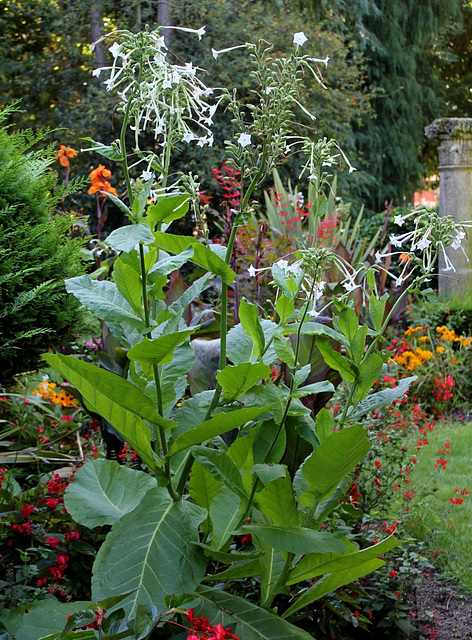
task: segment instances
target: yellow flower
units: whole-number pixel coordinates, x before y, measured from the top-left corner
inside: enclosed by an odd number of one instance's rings
[[[436,349],[436,351],[440,353],[444,353],[445,351],[445,347],[443,346],[437,346]]]
[[[420,344],[424,343],[430,340],[429,336],[422,336],[418,338],[420,339],[419,340]]]
[[[421,326],[416,326],[418,327],[409,327],[404,333],[405,336],[408,336],[424,330],[425,329]]]

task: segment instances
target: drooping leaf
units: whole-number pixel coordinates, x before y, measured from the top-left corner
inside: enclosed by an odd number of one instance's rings
[[[320,553],[325,553],[342,551],[347,547],[343,540],[329,532],[324,531],[320,532],[310,529],[301,527],[284,525],[258,525],[253,524],[240,527],[238,533],[249,533],[262,539],[264,543],[277,550],[290,552],[295,554]]]
[[[383,363],[382,357],[378,354],[374,353],[369,356],[359,367],[359,374],[358,387],[356,395],[356,400],[363,400],[376,381],[379,380],[382,371]]]
[[[351,342],[357,330],[359,325],[359,321],[356,313],[353,308],[348,307],[344,307],[339,313],[338,317],[338,321],[339,327],[343,334],[345,335],[349,342]]]
[[[92,591],[94,601],[135,589],[121,604],[128,615],[135,611],[139,604],[151,604],[162,610],[165,606],[164,599],[165,595],[191,592],[202,581],[206,565],[202,550],[193,543],[198,541],[198,526],[206,516],[206,511],[187,501],[173,502],[165,488],[159,487],[149,490],[134,511],[123,516],[111,529],[99,551],[93,568]]]
[[[232,630],[242,640],[313,640],[312,636],[307,632],[292,625],[278,616],[252,603],[248,600],[225,592],[220,589],[214,589],[201,585],[196,591],[196,595],[202,600],[202,605],[196,609],[196,614],[205,616],[215,625],[221,622],[225,628],[232,624],[237,626]]]
[[[241,473],[232,459],[223,452],[201,446],[195,446],[192,450],[192,454],[208,472],[212,474],[217,480],[225,485],[234,493],[244,500],[247,500],[248,496],[242,481]]]
[[[292,606],[284,613],[282,617],[286,618],[315,601],[343,586],[374,571],[386,563],[378,558],[369,560],[364,563],[352,568],[328,574],[315,583],[312,587],[305,591],[297,598]]]
[[[106,419],[135,451],[150,468],[154,468],[154,458],[151,446],[151,433],[143,418],[167,428],[174,424],[160,417],[153,402],[131,383],[116,375],[93,365],[74,358],[60,355],[45,354],[43,358],[81,393],[88,407]]]
[[[229,402],[233,401],[240,397],[256,384],[270,376],[270,367],[262,363],[252,363],[246,362],[235,366],[227,365],[223,370],[219,371],[216,377],[223,390],[223,398]]]
[[[266,485],[280,478],[285,478],[287,474],[287,470],[285,466],[280,464],[255,464],[251,470],[251,475],[254,474],[259,478],[263,485]]]
[[[137,506],[147,491],[157,485],[155,478],[146,473],[123,466],[114,461],[108,460],[91,460],[84,465],[74,474],[74,482],[69,484],[65,492],[64,503],[69,514],[79,523],[90,528],[107,524],[111,525]]]
[[[239,364],[251,361],[251,357],[253,350],[253,342],[243,329],[242,324],[238,324],[230,329],[227,335],[227,356],[229,360],[235,364]],[[273,332],[277,329],[277,325],[272,321],[263,319],[260,322],[266,343],[272,338]],[[262,359],[264,363],[270,365],[277,359],[272,345],[270,345]]]
[[[304,506],[311,508],[313,504],[326,500],[335,489],[347,473],[351,472],[370,449],[371,444],[365,433],[365,428],[361,425],[355,425],[337,432],[333,432],[311,455],[302,466],[302,474],[308,488],[299,497],[300,503]]]
[[[161,232],[155,232],[155,246],[171,253],[177,254],[181,253],[190,246],[194,249],[194,254],[190,261],[221,277],[226,284],[231,284],[235,278],[235,274],[226,263],[212,251],[195,239],[190,239],[184,236],[179,236]]]
[[[356,377],[347,358],[346,358],[333,348],[329,339],[321,336],[316,339],[316,344],[323,357],[326,364],[336,371],[339,371],[346,381],[353,383]]]
[[[244,511],[247,506],[247,499],[243,498],[224,485],[223,485],[220,490],[211,503],[209,513],[212,524],[212,535],[211,544],[216,550],[224,549],[227,544],[233,537],[233,532],[238,526],[244,514]]]
[[[319,382],[300,387],[295,391],[293,392],[292,397],[297,398],[305,397],[305,396],[313,394],[325,393],[334,392],[335,390],[334,385],[329,381],[322,381],[324,382]]]
[[[253,353],[255,358],[259,358],[263,352],[265,344],[265,336],[260,322],[258,309],[257,305],[250,303],[244,298],[240,301],[239,314],[240,321],[245,333],[251,340],[253,344]]]
[[[275,331],[273,335],[273,347],[278,359],[287,364],[289,367],[294,368],[296,363],[295,362],[295,354],[292,347],[291,343],[289,339],[281,335],[279,331]]]
[[[93,280],[87,275],[82,275],[65,281],[67,291],[75,296],[86,308],[100,319],[106,322],[127,323],[136,329],[141,332],[146,329],[145,324],[141,317],[134,311],[128,302],[119,291],[115,283],[108,281],[101,281]]]
[[[288,475],[285,477],[281,477],[268,484],[260,491],[255,494],[255,503],[259,511],[271,520],[274,525],[279,526],[285,525],[290,526],[298,526],[300,523],[300,513],[297,508],[293,491],[292,483]]]
[[[109,246],[118,251],[129,252],[133,250],[139,242],[145,245],[151,245],[154,241],[154,237],[148,226],[144,224],[135,224],[133,225],[127,225],[114,230],[107,236],[106,241]]]
[[[192,395],[208,390],[215,389],[216,385],[216,375],[219,367],[220,349],[220,339],[210,340],[197,338],[191,341],[191,346],[195,354],[195,361],[188,373],[190,388]]]
[[[191,335],[195,332],[196,328],[191,328],[180,331],[176,331],[172,333],[163,335],[153,339],[145,337],[143,341],[133,347],[128,353],[129,360],[138,361],[142,363],[157,364],[165,364],[170,362],[175,348],[182,343]]]
[[[250,421],[255,420],[272,408],[271,405],[264,407],[245,408],[232,411],[229,413],[220,413],[200,424],[196,427],[185,432],[180,435],[173,444],[169,452],[169,457],[190,447],[211,439],[235,428],[238,428]]]
[[[189,207],[189,202],[188,195],[184,194],[165,198],[159,198],[156,203],[150,205],[147,210],[147,217],[150,221],[153,227],[158,223],[170,223],[171,221],[179,219],[185,216]]]
[[[288,297],[284,294],[279,296],[276,305],[276,311],[279,317],[279,321],[282,325],[286,323],[291,317],[294,313],[295,309],[295,305],[292,299]]]
[[[123,160],[123,157],[119,150],[117,145],[118,141],[114,142],[112,146],[108,146],[96,141],[89,137],[81,138],[86,141],[91,143],[93,151],[113,161],[120,162]],[[88,150],[81,150],[83,151],[89,151]]]
[[[291,323],[281,328],[281,333],[284,335],[296,334],[300,330],[301,335],[312,335],[328,337],[340,343],[346,343],[346,340],[343,334],[319,322],[313,321],[305,322],[301,326],[297,323]]]
[[[380,542],[365,549],[361,550],[350,542],[347,550],[337,554],[332,554],[329,558],[324,554],[309,554],[302,558],[296,567],[292,569],[289,580],[287,582],[288,585],[294,584],[303,580],[310,580],[317,576],[353,568],[364,563],[369,560],[378,558],[382,554],[396,547],[399,543],[392,535]]]
[[[398,385],[394,388],[389,389],[385,389],[376,393],[369,395],[355,407],[352,411],[348,413],[349,420],[356,421],[365,414],[402,397],[408,390],[410,385],[419,377],[415,375],[398,381]]]
[[[222,485],[222,483],[215,478],[216,477],[207,471],[198,460],[195,460],[193,464],[189,482],[189,493],[196,504],[208,511],[213,500],[219,492]]]
[[[119,256],[115,261],[114,264],[113,274],[116,285],[119,291],[129,303],[134,311],[139,315],[141,310],[142,290],[142,285],[139,273]]]
[[[318,414],[316,418],[316,433],[320,443],[322,443],[330,436],[333,431],[333,417],[329,410],[323,408]]]
[[[188,262],[194,254],[194,250],[190,245],[188,248],[178,255],[165,257],[160,260],[154,265],[151,268],[148,273],[148,277],[150,282],[154,281],[156,277],[162,276],[166,276]]]

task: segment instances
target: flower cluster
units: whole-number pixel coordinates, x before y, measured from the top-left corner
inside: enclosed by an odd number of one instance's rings
[[[231,633],[229,628],[224,628],[221,623],[217,624],[215,628],[206,618],[193,615],[195,610],[191,609],[186,611],[186,616],[192,627],[188,632],[187,640],[239,640],[238,637]]]
[[[56,391],[57,386],[55,383],[44,380],[39,384],[38,389],[34,389],[32,393],[36,396],[40,396],[42,399],[64,408],[69,407],[74,407],[78,406],[77,400],[63,389]]]
[[[461,505],[464,501],[464,496],[465,496],[469,495],[469,491],[464,489],[462,490],[458,488],[455,488],[455,495],[451,497],[450,498],[450,503],[452,504]],[[460,494],[459,496],[456,494]]]
[[[99,166],[90,172],[89,176],[91,180],[91,185],[87,192],[91,195],[100,192],[103,198],[107,193],[111,193],[116,197],[118,197],[117,191],[106,178],[111,178],[111,171],[101,164]]]
[[[139,149],[138,139],[139,133],[150,128],[154,131],[155,140],[163,147],[182,141],[188,143],[194,141],[198,146],[213,145],[213,136],[211,128],[216,110],[225,93],[221,92],[214,105],[207,100],[215,91],[204,84],[197,76],[198,69],[191,62],[176,64],[169,60],[167,46],[161,28],[136,34],[126,31],[119,31],[108,34],[105,38],[114,37],[115,41],[109,50],[113,57],[112,66],[96,69],[92,74],[98,77],[103,71],[109,74],[105,83],[107,90],[117,89],[120,97],[129,110],[134,122],[136,148]],[[165,27],[196,34],[200,40],[206,28],[196,30],[177,27]]]
[[[70,147],[64,145],[60,145],[60,149],[57,154],[56,159],[63,167],[69,167],[69,158],[73,158],[77,155],[77,151]]]
[[[458,223],[450,216],[442,216],[435,212],[420,209],[412,211],[406,215],[394,215],[394,223],[401,227],[410,217],[415,220],[414,229],[401,234],[393,234],[389,237],[391,246],[399,249],[399,251],[376,252],[376,259],[378,263],[391,256],[399,255],[404,265],[400,275],[394,277],[396,286],[401,286],[405,280],[414,275],[422,280],[433,273],[438,256],[442,256],[444,266],[442,272],[455,271],[455,268],[446,250],[448,248],[454,250],[461,250],[468,261],[469,259],[462,246],[462,242],[466,236],[466,229],[472,227],[472,221]]]

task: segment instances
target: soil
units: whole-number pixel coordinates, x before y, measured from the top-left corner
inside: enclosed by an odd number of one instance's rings
[[[415,599],[412,604],[413,622],[416,629],[410,636],[410,640],[472,640],[472,594],[461,592],[454,583],[444,578],[437,572],[431,572],[423,577],[422,585],[415,594]]]

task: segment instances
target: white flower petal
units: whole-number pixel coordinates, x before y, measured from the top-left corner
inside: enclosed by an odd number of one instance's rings
[[[243,148],[247,146],[251,145],[251,135],[243,133],[241,133],[238,139],[238,142]]]
[[[293,44],[295,44],[299,46],[303,46],[305,42],[309,39],[305,36],[304,32],[298,32],[294,34],[293,39]]]

